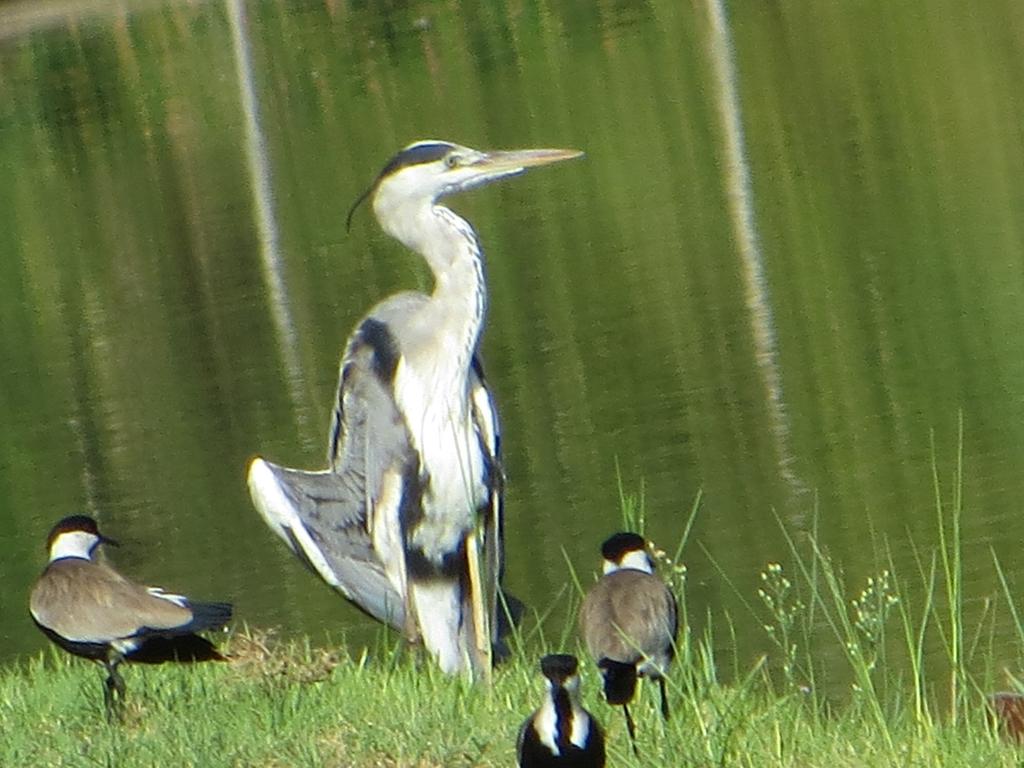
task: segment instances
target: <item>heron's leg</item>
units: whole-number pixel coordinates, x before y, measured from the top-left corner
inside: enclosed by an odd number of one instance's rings
[[[408,643],[413,646],[420,644],[422,639],[421,636],[418,617],[412,593],[412,586],[407,580],[405,583],[404,604],[404,614],[405,618],[403,632],[405,638]]]
[[[661,709],[663,717],[665,721],[669,721],[670,712],[667,695],[667,689],[665,677],[661,675],[658,679],[661,697]]]
[[[407,579],[403,581],[404,589],[403,597],[404,607],[404,623],[402,632],[407,646],[415,665],[419,667],[424,646],[424,642],[420,627],[418,614],[413,593],[413,583]],[[405,568],[403,564],[402,570],[404,577]]]
[[[639,757],[639,753],[636,742],[635,725],[627,704],[624,703],[622,706],[626,722],[627,730],[631,743],[634,754]]]
[[[465,540],[473,624],[473,646],[472,650],[473,665],[480,673],[484,681],[489,684],[491,680],[492,666],[491,654],[492,650],[490,626],[488,611],[484,603],[484,592],[485,586],[482,582],[479,545],[477,529],[473,528],[468,534]]]
[[[423,658],[423,651],[425,647],[423,636],[420,630],[418,614],[416,610],[413,595],[412,582],[406,582],[406,589],[404,597],[405,609],[405,618],[403,633],[407,650],[416,668],[420,668]]]

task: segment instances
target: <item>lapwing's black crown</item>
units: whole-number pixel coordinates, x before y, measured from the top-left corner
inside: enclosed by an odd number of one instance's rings
[[[51,530],[48,536],[46,547],[49,550],[56,538],[62,534],[79,531],[97,536],[100,536],[96,521],[92,517],[85,515],[73,515],[61,519]]]
[[[602,557],[606,560],[617,563],[627,554],[634,551],[646,551],[646,543],[645,539],[634,532],[619,532],[608,538],[602,545]]]
[[[543,657],[540,662],[541,671],[546,678],[557,685],[562,685],[569,678],[577,674],[578,666],[578,661],[575,656],[568,654],[550,654]]]

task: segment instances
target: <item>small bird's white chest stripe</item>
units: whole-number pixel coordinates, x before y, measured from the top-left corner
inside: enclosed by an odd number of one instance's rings
[[[590,719],[584,711],[574,704],[573,709],[572,727],[570,741],[576,746],[582,749],[585,745],[590,733]]]
[[[558,726],[558,715],[553,699],[549,695],[544,701],[534,721],[534,727],[542,743],[555,755],[561,755],[561,750],[557,742]],[[581,749],[584,748],[590,733],[590,718],[583,709],[573,702],[571,709],[571,718],[570,743]]]
[[[557,714],[553,703],[550,697],[546,697],[534,722],[534,726],[540,740],[552,754],[557,755],[561,754],[557,741]]]

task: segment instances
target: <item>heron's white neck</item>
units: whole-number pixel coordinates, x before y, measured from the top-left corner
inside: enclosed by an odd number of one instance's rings
[[[374,200],[374,209],[384,230],[424,258],[432,271],[435,281],[430,310],[435,313],[434,327],[442,333],[450,335],[459,354],[465,354],[465,360],[459,360],[460,368],[468,368],[470,358],[475,350],[486,310],[487,297],[482,250],[475,232],[470,224],[446,207],[431,203],[413,203],[385,194],[383,190]]]

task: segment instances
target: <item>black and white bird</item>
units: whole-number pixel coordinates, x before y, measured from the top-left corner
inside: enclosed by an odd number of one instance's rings
[[[434,277],[432,293],[405,291],[380,301],[357,325],[344,351],[328,445],[328,468],[311,472],[278,466],[258,457],[249,465],[248,484],[254,505],[271,528],[307,566],[368,614],[402,631],[411,642],[421,640],[443,671],[489,676],[493,649],[499,640],[499,586],[503,569],[503,481],[497,408],[483,377],[478,352],[487,303],[483,252],[472,225],[438,202],[441,198],[519,174],[527,169],[579,156],[578,151],[551,149],[485,152],[433,139],[408,145],[390,160],[358,203],[367,197],[383,230],[425,259]]]
[[[223,659],[211,642],[195,633],[222,627],[232,616],[232,606],[227,603],[198,603],[155,587],[145,587],[126,578],[109,566],[93,559],[99,544],[118,545],[100,532],[94,519],[83,514],[61,519],[50,532],[47,541],[49,562],[33,587],[30,598],[30,613],[35,623],[46,636],[69,653],[97,661],[107,669],[103,699],[109,716],[124,697],[125,684],[116,667],[123,661],[158,663],[165,661],[198,661]]]
[[[633,532],[619,532],[607,539],[602,545],[603,575],[585,596],[580,613],[580,628],[586,645],[603,675],[605,697],[609,704],[622,706],[631,740],[635,746],[635,728],[628,706],[635,694],[638,676],[657,680],[660,686],[662,715],[668,720],[669,708],[665,677],[675,654],[675,641],[678,630],[677,600],[664,582],[654,574],[654,563],[647,551],[646,540]]]
[[[575,656],[564,654],[550,654],[541,659],[540,666],[547,683],[543,704],[523,723],[518,736],[517,749],[518,767],[523,768],[603,768],[606,758],[604,736],[600,725],[579,702],[580,679],[578,673],[578,662]]]

